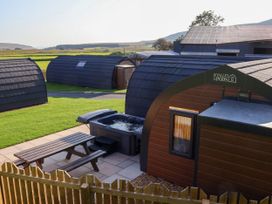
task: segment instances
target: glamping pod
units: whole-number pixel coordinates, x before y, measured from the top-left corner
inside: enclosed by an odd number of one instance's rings
[[[133,74],[129,83],[127,92],[126,97],[126,105],[125,109],[127,114],[133,115],[141,117],[145,117],[148,110],[150,106],[155,99],[163,90],[172,85],[176,82],[180,80],[184,79],[188,77],[217,67],[224,64],[253,60],[253,58],[238,57],[202,56],[152,56],[145,60],[144,60],[142,64],[138,66]]]
[[[45,83],[43,75],[41,71],[37,65],[33,61],[29,59],[18,59],[14,60],[0,60],[0,112],[20,108],[35,105],[42,104],[47,102],[47,92]]]
[[[200,73],[177,82],[160,93],[149,109],[145,121],[141,143],[141,169],[154,176],[160,177],[183,186],[194,185],[202,188],[210,194],[216,194],[228,191],[240,192],[245,196],[251,199],[259,199],[271,194],[272,188],[272,82],[272,58],[224,65],[217,65]],[[194,69],[188,67],[190,74]]]
[[[122,89],[126,88],[129,80],[135,68],[134,64],[127,58],[119,56],[85,56],[61,56],[51,61],[48,67],[46,74],[47,81],[50,82],[88,87],[94,88],[107,89],[113,89],[115,88]]]

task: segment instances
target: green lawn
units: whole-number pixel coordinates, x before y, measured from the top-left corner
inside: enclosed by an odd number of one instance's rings
[[[119,99],[107,100],[74,99],[68,98],[53,98],[49,97],[49,101],[48,104],[36,106],[0,113],[0,128],[1,132],[0,137],[0,148],[2,148],[36,138],[49,134],[73,127],[79,125],[75,120],[80,115],[89,111],[108,108],[116,110],[120,112],[124,112],[124,100]]]
[[[46,71],[47,67],[50,62],[50,60],[46,60],[42,61],[44,60],[38,60],[40,61],[35,61],[38,66],[39,66],[41,70]]]
[[[69,85],[53,83],[46,83],[47,89],[47,90],[52,92],[57,91],[83,91],[94,92],[98,92],[121,93],[126,93],[127,90],[126,89],[122,90],[112,89],[98,89],[86,87],[82,87]]]

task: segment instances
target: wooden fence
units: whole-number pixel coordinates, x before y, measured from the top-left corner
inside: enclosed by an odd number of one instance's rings
[[[103,183],[93,175],[87,175],[80,178],[72,178],[67,172],[60,170],[50,173],[45,173],[36,167],[29,167],[25,170],[17,168],[13,163],[5,163],[1,166],[0,173],[0,204],[86,204],[179,204],[213,204],[217,203],[232,204],[272,204],[272,200],[271,197],[267,197],[260,201],[248,200],[242,195],[237,193],[225,193],[219,196],[212,195],[208,196],[202,189],[195,187],[188,187],[179,192],[175,191],[170,191],[158,184],[151,184],[143,188],[133,186],[129,181],[123,180],[117,180],[110,184],[106,183]]]

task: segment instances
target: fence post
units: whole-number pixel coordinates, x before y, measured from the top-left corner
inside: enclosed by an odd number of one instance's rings
[[[3,198],[4,200],[3,195],[3,191],[2,187],[1,176],[0,178],[0,204],[4,204],[4,201]]]
[[[81,196],[82,204],[92,204],[91,201],[91,194],[90,189],[88,184],[84,183],[83,183],[80,188],[81,192]]]

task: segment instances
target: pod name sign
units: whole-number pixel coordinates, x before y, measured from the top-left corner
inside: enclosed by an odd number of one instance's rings
[[[213,80],[219,82],[224,82],[236,84],[237,82],[237,78],[235,74],[219,73],[214,73],[213,76]]]

